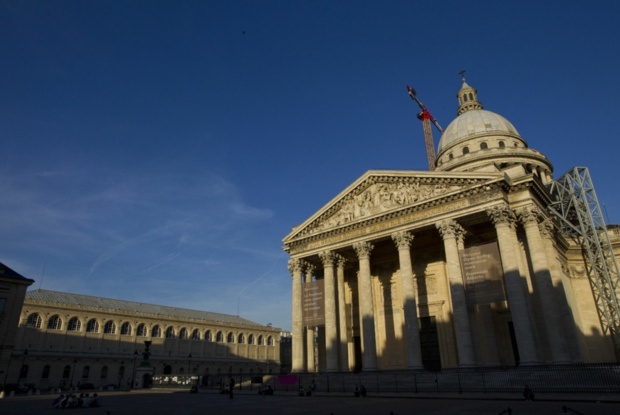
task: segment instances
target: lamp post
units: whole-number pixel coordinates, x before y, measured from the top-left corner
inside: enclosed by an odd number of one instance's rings
[[[22,374],[24,371],[24,367],[25,363],[28,353],[28,349],[25,349],[23,352],[22,363],[19,371],[17,380],[16,384],[19,384],[19,380],[22,378]]]
[[[72,370],[71,374],[70,389],[74,388],[73,387],[73,383],[75,371],[75,367],[77,362],[77,359],[74,359],[73,362]]]
[[[124,361],[121,361],[121,365],[119,369],[118,376],[118,387],[120,390],[122,380],[124,376],[124,372],[125,370],[124,365]]]
[[[131,382],[130,389],[133,389],[134,384],[135,380],[136,372],[135,374],[136,368],[136,361],[138,356],[138,352],[137,349],[136,349],[133,354],[133,360],[132,377]]]

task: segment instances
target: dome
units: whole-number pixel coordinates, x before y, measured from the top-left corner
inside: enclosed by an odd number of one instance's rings
[[[523,140],[514,126],[507,120],[503,117],[493,112],[481,109],[467,111],[458,116],[445,130],[439,142],[438,149],[438,154],[442,153],[446,150],[454,145],[473,138],[478,137],[491,135],[496,136],[509,136]]]

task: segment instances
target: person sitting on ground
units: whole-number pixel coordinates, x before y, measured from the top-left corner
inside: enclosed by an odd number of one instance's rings
[[[64,394],[60,394],[57,398],[56,397],[52,403],[53,408],[59,408],[61,407],[61,403],[66,399]]]
[[[90,393],[86,393],[83,398],[82,403],[82,407],[86,408],[89,407],[90,407],[91,401],[89,394]]]
[[[94,393],[90,402],[90,407],[99,407],[100,405],[100,401],[97,393]]]

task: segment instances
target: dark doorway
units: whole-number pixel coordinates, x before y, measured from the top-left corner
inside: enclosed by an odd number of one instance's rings
[[[434,316],[427,317],[423,317],[419,318],[420,341],[423,365],[425,369],[432,371],[437,371],[441,370],[441,361],[436,321]]]
[[[508,326],[510,337],[513,352],[513,356],[515,361],[515,365],[518,366],[520,362],[520,359],[516,337],[514,326],[512,321],[508,321]]]
[[[355,336],[353,337],[354,349],[354,371],[359,373],[362,369],[362,353],[361,340],[360,336]]]

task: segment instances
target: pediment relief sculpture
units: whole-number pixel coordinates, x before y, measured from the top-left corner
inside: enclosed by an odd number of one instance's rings
[[[348,194],[316,221],[308,226],[303,233],[315,233],[347,224],[358,220],[419,203],[432,198],[462,189],[464,185],[460,184],[438,183],[432,184],[420,183],[420,181],[403,181],[396,182],[384,182],[374,183],[362,190]]]

